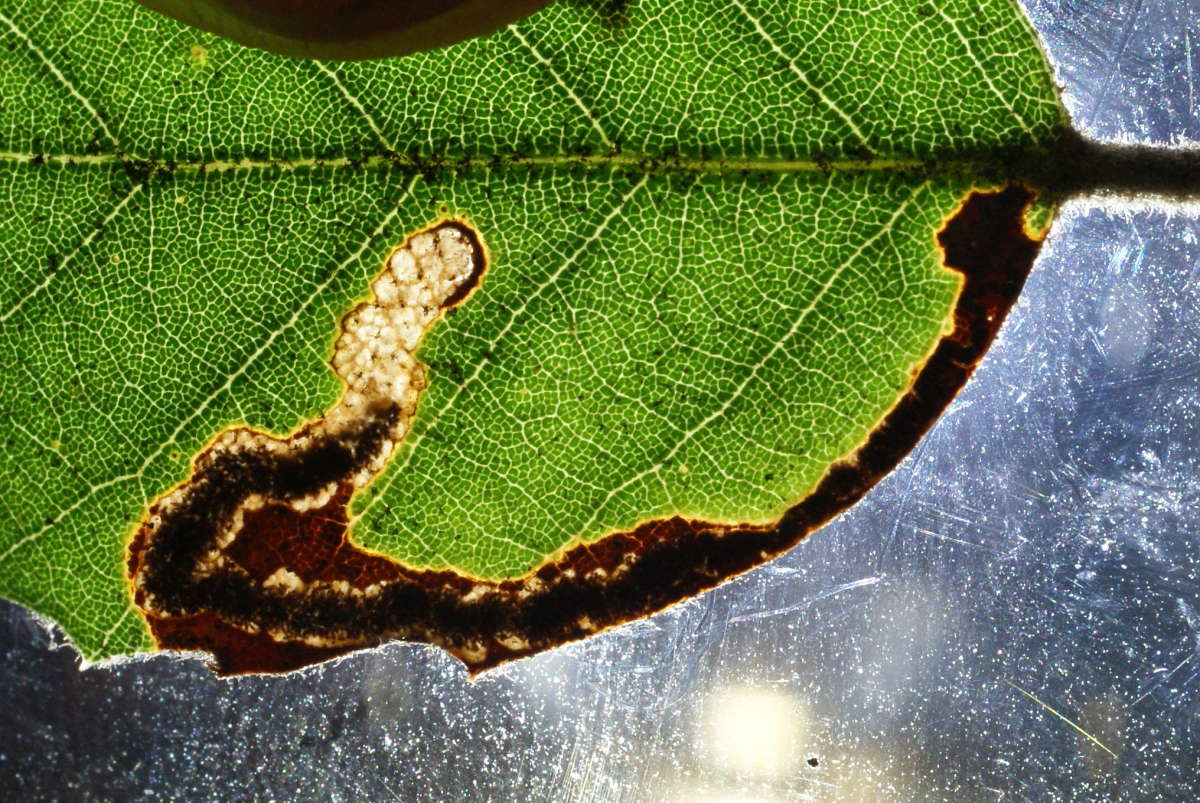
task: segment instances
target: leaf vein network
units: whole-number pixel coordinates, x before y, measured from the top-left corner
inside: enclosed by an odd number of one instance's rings
[[[614,144],[599,123],[598,116],[583,101],[575,90],[568,84],[554,67],[553,62],[545,56],[527,39],[518,26],[510,25],[507,29],[521,45],[529,51],[586,118],[606,149],[610,151],[615,149]]]
[[[594,514],[579,528],[585,533],[598,523],[600,516],[611,501],[628,487],[659,471],[677,455],[681,449],[710,424],[724,414],[741,396],[757,375],[758,371],[782,349],[800,329],[809,316],[842,275],[860,255],[880,239],[890,233],[897,222],[921,193],[930,185],[926,180],[915,187],[903,203],[899,204],[893,214],[871,237],[864,239],[819,288],[811,300],[803,309],[799,310],[790,327],[754,365],[744,378],[721,405],[683,434],[679,441],[654,465],[630,477],[612,489],[601,502],[594,507]]]
[[[947,24],[961,43],[975,66],[978,73],[990,91],[1021,126],[1024,130],[1033,140],[1037,139],[1035,131],[1024,118],[1015,108],[1007,96],[995,85],[990,72],[980,61],[969,41],[961,30],[957,21],[946,13],[935,1],[929,5]]]
[[[73,249],[64,256],[58,264],[56,270],[47,272],[43,279],[28,292],[16,301],[10,308],[0,315],[0,324],[4,323],[23,308],[31,300],[45,290],[62,271],[79,253],[90,245],[145,186],[145,181],[134,183],[129,190]]]
[[[389,142],[371,113],[365,108],[357,97],[347,89],[337,72],[321,61],[313,61],[314,65],[319,72],[326,76],[347,102],[360,116],[386,152],[395,152],[395,143]]]
[[[778,57],[784,60],[790,70],[809,91],[813,92],[822,104],[841,119],[854,135],[863,147],[873,151],[868,138],[852,117],[829,97],[821,86],[815,83],[807,73],[800,69],[794,58],[787,54],[764,27],[759,19],[750,13],[749,9],[739,0],[730,0],[731,4],[750,22],[758,34]]]
[[[15,23],[8,15],[0,11],[0,23],[9,29],[46,68],[51,74],[85,109],[90,115],[113,146],[118,147],[119,143],[109,128],[106,121],[87,97],[83,95],[75,85],[57,65],[52,61],[35,41],[19,27]]]

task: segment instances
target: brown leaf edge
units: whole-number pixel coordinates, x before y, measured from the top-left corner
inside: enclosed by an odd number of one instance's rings
[[[965,281],[954,311],[954,326],[916,375],[912,386],[851,458],[833,466],[810,496],[792,508],[772,527],[727,526],[677,518],[659,520],[573,548],[527,577],[499,582],[480,581],[447,571],[417,571],[354,546],[346,539],[351,488],[346,484],[325,506],[301,513],[278,502],[246,514],[240,534],[223,551],[223,557],[240,567],[241,582],[225,578],[202,589],[190,588],[178,573],[169,583],[203,612],[176,616],[144,615],[159,648],[209,651],[222,675],[289,671],[398,638],[437,644],[462,660],[472,675],[514,659],[528,656],[649,615],[713,587],[785,552],[857,501],[906,456],[961,389],[985,353],[1022,288],[1042,243],[1025,232],[1024,215],[1036,194],[1021,185],[970,193],[936,236],[947,266],[962,273]],[[282,566],[320,591],[288,596],[267,587],[265,581]],[[144,529],[134,536],[128,555],[131,578],[145,559]],[[306,634],[303,640],[278,641],[268,633],[286,631]],[[344,593],[375,586],[371,595]],[[368,454],[372,445],[364,439],[358,451]]]

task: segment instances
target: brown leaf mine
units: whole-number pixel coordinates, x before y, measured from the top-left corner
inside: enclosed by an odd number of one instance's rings
[[[356,547],[347,540],[347,506],[354,492],[378,472],[407,430],[426,376],[413,354],[422,334],[445,307],[463,299],[478,280],[485,256],[477,235],[461,223],[444,223],[416,235],[389,259],[388,267],[372,286],[376,297],[347,315],[332,364],[347,386],[342,399],[325,417],[283,440],[245,429],[228,431],[196,459],[190,479],[152,504],[130,547],[129,566],[136,601],[161,647],[211,651],[222,673],[284,671],[399,637],[441,645],[466,663],[472,673],[586,636],[662,609],[778,555],[858,500],[908,453],[962,387],[989,346],[1032,266],[1041,243],[1027,236],[1022,221],[1033,194],[1018,186],[998,192],[973,192],[937,235],[946,265],[964,274],[951,334],[944,336],[908,391],[851,458],[832,467],[815,490],[770,527],[738,527],[674,518],[656,521],[574,548],[523,578],[490,583],[448,572],[417,571]]]

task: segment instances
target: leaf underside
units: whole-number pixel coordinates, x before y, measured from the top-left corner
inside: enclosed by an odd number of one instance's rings
[[[156,500],[193,474],[193,460],[230,426],[286,437],[335,406],[344,388],[329,366],[343,315],[363,299],[389,254],[410,235],[444,219],[464,220],[486,249],[487,271],[475,293],[432,326],[418,350],[428,378],[409,432],[378,476],[343,505],[333,534],[303,530],[336,550],[345,532],[398,579],[448,597],[397,596],[413,621],[364,633],[360,610],[331,592],[288,613],[289,653],[263,657],[272,639],[247,611],[176,618],[174,645],[217,648],[228,671],[286,668],[395,635],[440,642],[476,668],[562,642],[659,608],[779,552],[857,496],[851,494],[787,536],[773,536],[881,427],[921,432],[939,409],[897,408],[938,347],[961,342],[972,309],[996,313],[968,365],[978,359],[1036,251],[1020,230],[1027,194],[1011,190],[974,218],[991,283],[986,299],[968,294],[935,237],[999,157],[1053,144],[1066,125],[1046,62],[1018,6],[1008,0],[929,3],[631,2],[618,20],[591,3],[559,3],[516,26],[448,49],[384,62],[329,64],[263,55],[179,26],[126,2],[30,2],[0,8],[0,183],[0,236],[10,267],[0,290],[0,349],[8,372],[0,394],[0,592],[55,619],[90,660],[153,647],[144,615],[131,604],[127,545]],[[566,589],[522,615],[503,594],[540,585]],[[455,610],[454,622],[425,613],[475,593],[489,604]],[[683,553],[711,556],[704,574],[685,581]],[[608,582],[645,557],[637,585]],[[946,402],[966,375],[938,378]],[[334,621],[304,642],[309,620]]]

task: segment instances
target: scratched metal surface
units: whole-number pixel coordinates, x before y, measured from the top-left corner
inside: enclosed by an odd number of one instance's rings
[[[195,660],[156,658],[79,673],[74,653],[14,605],[0,607],[0,797],[131,798],[658,800],[1193,798],[1200,792],[1200,239],[1200,219],[1145,212],[1126,217],[1080,204],[1059,224],[1018,308],[972,384],[913,455],[865,501],[788,556],[705,596],[642,623],[503,669],[472,685],[444,654],[400,644],[287,677],[217,681]],[[1198,140],[1200,5],[1192,0],[1029,0],[1028,6],[1053,55],[1078,124],[1097,136],[1166,142],[1186,135]]]

